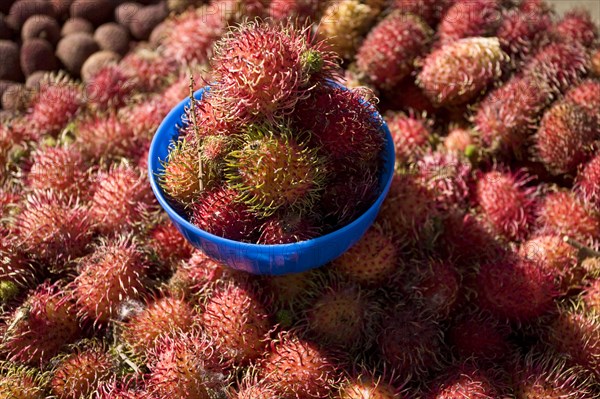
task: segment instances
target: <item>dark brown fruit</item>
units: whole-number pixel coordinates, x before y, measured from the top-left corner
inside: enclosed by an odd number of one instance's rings
[[[29,39],[38,38],[47,40],[52,46],[56,45],[60,39],[60,27],[57,21],[52,17],[45,15],[35,15],[28,18],[28,19],[23,26],[21,33],[21,37],[23,41],[27,41]]]
[[[58,63],[54,54],[54,50],[51,44],[47,40],[34,38],[26,41],[21,48],[20,57],[21,68],[25,75],[28,76],[37,71],[52,71],[58,69]]]
[[[6,89],[3,94],[1,100],[2,106],[5,110],[22,111],[26,108],[27,98],[27,93],[23,84],[19,83],[15,83]]]
[[[155,5],[151,5],[140,9],[135,15],[135,18],[133,18],[129,27],[133,36],[137,39],[144,40],[148,39],[154,28],[168,16],[168,11],[164,2],[162,2]]]
[[[12,39],[14,35],[14,31],[9,25],[4,15],[0,14],[0,40],[8,40]]]
[[[108,65],[115,64],[120,60],[121,56],[115,52],[109,51],[100,51],[91,55],[84,63],[81,70],[81,76],[84,81],[88,82],[101,70]]]
[[[3,62],[0,62],[0,79],[15,81],[19,81],[22,77],[19,56],[19,48],[16,43],[6,40],[0,40],[0,59]]]
[[[67,69],[70,72],[74,75],[79,76],[83,65],[89,56],[99,50],[99,47],[90,34],[84,33],[73,33],[63,38],[58,44],[56,54]]]
[[[94,34],[94,38],[102,50],[112,51],[121,55],[125,55],[129,50],[129,45],[130,39],[128,30],[124,27],[118,24],[112,22],[104,24],[97,28]]]
[[[64,24],[61,31],[61,36],[64,37],[69,35],[73,33],[88,33],[92,34],[94,30],[92,24],[88,21],[82,18],[69,18]]]
[[[54,16],[54,7],[46,0],[17,0],[11,7],[8,16],[8,23],[14,30],[20,31],[23,25],[28,18],[36,14]]]
[[[69,13],[70,7],[74,0],[50,0],[51,5],[52,4],[56,18],[61,21],[65,19],[69,16]]]
[[[130,28],[132,23],[136,17],[137,12],[143,8],[143,6],[136,2],[125,2],[117,7],[115,10],[115,21],[119,24],[128,28]]]
[[[114,7],[114,3],[109,0],[75,0],[70,7],[70,13],[71,17],[78,17],[86,19],[96,26],[98,26],[110,20]]]

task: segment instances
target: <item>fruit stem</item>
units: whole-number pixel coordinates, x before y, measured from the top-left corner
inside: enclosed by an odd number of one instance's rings
[[[190,69],[190,86],[189,84],[190,93],[191,115],[194,132],[197,140],[199,134],[197,122],[196,117],[196,104],[194,94],[195,81],[194,80],[193,74]],[[204,192],[204,167],[202,157],[200,153],[201,149],[199,151],[199,180],[199,188],[200,192]]]
[[[578,260],[580,264],[585,260],[589,258],[600,258],[600,252],[596,251],[589,247],[573,239],[568,236],[564,236],[563,240],[568,244],[578,250],[578,255],[577,253]]]

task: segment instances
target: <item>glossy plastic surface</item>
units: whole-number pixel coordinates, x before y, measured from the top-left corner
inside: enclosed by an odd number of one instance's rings
[[[211,257],[224,263],[234,269],[241,270],[256,274],[271,275],[280,275],[297,273],[321,266],[340,256],[361,238],[374,221],[389,190],[392,181],[395,158],[394,145],[387,125],[383,124],[382,129],[387,140],[382,155],[384,162],[379,188],[381,192],[374,204],[362,215],[351,223],[338,230],[311,240],[291,244],[275,245],[261,245],[237,242],[210,234],[190,223],[171,206],[159,185],[157,177],[161,167],[161,160],[165,160],[169,153],[171,141],[177,136],[177,125],[181,123],[181,118],[190,101],[186,99],[176,106],[167,116],[159,127],[151,144],[148,163],[151,186],[160,204],[181,233],[193,246],[202,250]],[[196,100],[201,101],[205,89],[200,89],[195,94]]]

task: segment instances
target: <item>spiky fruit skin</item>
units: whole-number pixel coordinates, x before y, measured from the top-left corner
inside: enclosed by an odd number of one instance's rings
[[[344,59],[352,59],[355,55],[357,49],[363,39],[364,34],[368,32],[374,22],[377,13],[369,5],[357,0],[344,0],[333,4],[329,5],[321,19],[321,24],[320,35],[327,39],[332,49]]]
[[[259,379],[256,374],[254,369],[250,369],[244,376],[237,389],[232,389],[230,394],[228,397],[232,399],[269,399],[277,397],[277,392],[273,387]]]
[[[600,129],[595,118],[590,115],[584,108],[565,102],[559,102],[545,113],[535,137],[535,150],[538,157],[552,174],[564,174],[576,172],[578,166],[587,160],[593,151],[600,134]]]
[[[340,388],[339,399],[394,399],[398,397],[394,388],[380,377],[366,375],[356,378],[352,378],[342,384]]]
[[[268,15],[276,21],[283,21],[291,17],[297,18],[300,22],[317,21],[318,17],[321,13],[324,6],[317,1],[319,0],[296,0],[292,2],[284,0],[272,0],[269,5]]]
[[[360,91],[351,91],[341,88],[322,85],[315,89],[310,97],[298,103],[293,115],[296,124],[302,131],[312,131],[313,146],[321,149],[321,154],[335,160],[348,159],[370,161],[376,159],[383,147],[384,138],[379,131],[382,121],[373,117],[375,108],[371,103],[365,103]]]
[[[204,294],[209,291],[221,282],[228,280],[232,277],[233,272],[224,265],[210,258],[201,251],[196,250],[187,261],[180,264],[168,284],[169,292],[175,296],[188,298]]]
[[[566,101],[575,104],[580,107],[584,108],[589,112],[592,117],[600,118],[600,114],[598,110],[600,107],[600,82],[594,80],[588,79],[576,86],[566,92],[565,97]]]
[[[600,50],[596,50],[596,51],[592,53],[591,57],[590,74],[596,77],[600,77]]]
[[[380,88],[391,88],[412,72],[415,59],[427,50],[427,46],[433,34],[428,25],[418,17],[404,14],[397,12],[393,12],[376,25],[369,33],[356,54],[356,63],[358,68],[367,78],[371,83]]]
[[[91,105],[99,110],[106,110],[110,108],[118,108],[124,105],[129,99],[136,89],[135,83],[132,77],[127,75],[119,66],[113,65],[107,65],[99,70],[90,81],[86,88],[86,92],[87,98]]]
[[[45,393],[43,376],[36,370],[27,368],[6,362],[2,364],[0,375],[0,398],[5,399],[43,399],[47,397]]]
[[[418,182],[424,186],[433,197],[438,208],[442,210],[447,210],[456,207],[463,207],[470,192],[469,188],[471,180],[471,165],[462,157],[454,153],[444,153],[437,151],[424,155],[417,163],[417,176]]]
[[[10,326],[4,333],[4,340],[1,347],[9,360],[26,364],[41,366],[46,364],[49,360],[60,352],[64,346],[70,344],[80,337],[81,331],[77,320],[75,307],[72,299],[69,295],[62,292],[60,287],[47,283],[40,286],[28,297],[23,306],[17,309],[11,317]]]
[[[28,185],[34,190],[49,190],[53,189],[67,196],[74,195],[72,196],[80,195],[86,198],[85,191],[85,187],[88,179],[87,168],[81,153],[72,147],[48,147],[37,151],[32,156],[32,165],[26,179]]]
[[[513,376],[515,391],[515,395],[517,399],[535,399],[558,398],[573,399],[593,396],[593,389],[588,381],[588,377],[580,367],[569,367],[561,357],[557,357],[550,354],[541,355],[533,354],[528,354],[525,358],[520,359]]]
[[[468,313],[464,316],[460,317],[452,323],[447,332],[447,338],[449,345],[458,355],[462,359],[466,359],[470,358],[488,360],[502,359],[510,352],[511,346],[509,342],[509,336],[511,329],[508,325],[500,322],[488,315],[478,313],[473,315]]]
[[[180,60],[187,64],[202,63],[206,62],[212,54],[212,49],[213,45],[221,36],[225,30],[225,23],[220,13],[212,11],[205,7],[187,11],[167,22],[167,34],[162,44],[164,57],[169,59]]]
[[[88,396],[95,392],[101,383],[110,379],[114,368],[113,361],[108,353],[100,348],[90,348],[64,357],[52,372],[52,378],[50,382],[51,392],[59,399],[77,399]]]
[[[443,349],[442,329],[433,319],[415,314],[405,309],[397,309],[388,315],[387,319],[382,323],[382,330],[377,339],[382,360],[401,376],[422,376],[430,370],[439,368]]]
[[[552,43],[537,51],[524,67],[522,71],[524,76],[540,79],[553,89],[554,92],[563,92],[581,80],[582,76],[586,73],[589,66],[589,57],[584,48],[576,43]]]
[[[220,383],[218,374],[213,373],[209,368],[211,361],[211,350],[209,341],[195,333],[181,333],[171,337],[165,337],[158,342],[155,350],[150,353],[148,365],[150,372],[145,388],[155,397],[183,397],[191,399],[211,399],[213,385]]]
[[[241,133],[241,123],[236,120],[226,120],[226,110],[220,108],[218,102],[217,95],[213,90],[203,95],[202,101],[195,102],[195,107],[187,107],[183,116],[184,127],[180,130],[180,134],[189,140],[204,139],[213,135],[220,136],[230,136]],[[196,124],[193,123],[195,118]]]
[[[159,181],[161,187],[170,198],[182,205],[189,205],[199,195],[201,183],[199,170],[200,164],[198,157],[198,148],[192,141],[184,139],[173,144],[174,148],[170,152],[163,164],[163,169],[160,174]],[[208,179],[202,179],[202,184],[210,185]]]
[[[109,382],[101,384],[95,393],[95,398],[100,399],[146,399],[149,397],[149,393],[146,392],[139,389],[134,389],[126,386],[129,384],[116,380],[118,379],[113,379]]]
[[[136,228],[154,208],[154,198],[145,176],[128,166],[113,167],[107,172],[102,172],[97,175],[95,191],[91,201],[90,212],[99,232],[110,235]]]
[[[425,397],[428,399],[455,399],[463,397],[473,399],[492,399],[499,398],[500,396],[493,384],[492,380],[482,372],[478,370],[473,366],[467,365],[463,365],[446,371],[434,384],[430,392]]]
[[[587,201],[593,204],[600,205],[600,155],[597,155],[591,160],[578,172],[575,183],[575,189],[578,194]]]
[[[455,265],[447,261],[443,261],[436,259],[431,259],[415,266],[411,277],[407,279],[406,288],[410,297],[419,308],[425,313],[430,314],[441,320],[446,319],[453,311],[461,290],[461,277]]]
[[[568,191],[558,191],[547,195],[540,206],[538,213],[538,222],[544,232],[555,234],[561,236],[567,235],[575,239],[588,243],[597,241],[600,237],[600,217],[594,208]]]
[[[581,366],[600,377],[600,323],[599,316],[591,313],[587,313],[562,309],[555,321],[548,328],[548,342],[557,352],[562,353],[568,356],[570,363]]]
[[[431,128],[426,120],[413,116],[400,113],[387,114],[385,119],[393,139],[396,150],[396,162],[405,162],[419,156],[427,145],[432,135]]]
[[[435,107],[423,91],[415,83],[414,78],[410,77],[405,79],[397,85],[392,90],[383,91],[381,95],[384,105],[389,105],[390,109],[397,109],[406,112],[413,112],[431,115],[435,114],[436,110]],[[398,93],[402,93],[402,95],[397,95]]]
[[[473,131],[461,128],[453,128],[444,139],[444,146],[447,151],[451,152],[455,152],[460,154],[464,154],[471,148],[475,148],[475,139]]]
[[[83,101],[83,95],[80,87],[69,81],[58,78],[56,83],[51,79],[46,83],[41,85],[39,91],[32,100],[30,107],[30,119],[34,125],[43,132],[54,136],[58,135],[80,108]]]
[[[316,149],[310,149],[305,142],[293,137],[292,131],[284,127],[256,126],[250,128],[244,137],[242,147],[238,150],[231,152],[226,159],[225,179],[238,194],[239,199],[244,202],[259,214],[271,215],[280,208],[301,210],[310,208],[318,198],[325,176],[326,171],[323,159],[318,156]]]
[[[146,92],[155,92],[163,88],[168,79],[177,72],[177,63],[172,59],[166,57],[162,57],[159,53],[142,47],[139,51],[131,52],[122,59],[119,65],[128,76],[135,76],[136,82],[136,87]]]
[[[521,156],[529,135],[534,132],[533,125],[538,119],[551,98],[551,90],[541,82],[530,78],[518,77],[512,77],[502,86],[490,92],[481,102],[473,119],[477,131],[485,147],[497,152],[512,152]]]
[[[7,287],[13,286],[17,289],[28,286],[35,281],[36,273],[35,269],[23,252],[16,247],[14,242],[8,236],[4,238],[3,233],[0,236],[0,281],[11,284]],[[4,294],[0,294],[0,302],[5,302],[8,298]],[[11,288],[7,294],[13,293]]]
[[[257,243],[261,244],[270,245],[285,244],[304,241],[317,237],[320,231],[319,227],[311,220],[298,214],[289,213],[291,214],[274,215],[262,224],[260,228],[260,236]]]
[[[251,240],[257,229],[257,220],[247,205],[237,201],[238,193],[232,189],[226,188],[216,188],[203,193],[199,198],[192,206],[192,210],[191,222],[200,228],[212,234],[229,239],[238,241],[247,240]]]
[[[552,25],[552,14],[549,9],[542,7],[533,7],[529,9],[526,1],[517,8],[506,12],[496,33],[504,50],[511,56],[513,64],[519,65],[537,49],[545,40]]]
[[[93,223],[90,216],[90,211],[85,207],[72,200],[48,191],[44,191],[26,197],[24,209],[16,218],[15,227],[19,246],[37,260],[48,262],[53,267],[60,268],[73,259],[84,254],[92,238],[92,231]]]
[[[225,36],[217,46],[217,54],[214,60],[214,77],[219,83],[215,89],[221,110],[226,110],[228,119],[263,117],[270,120],[278,115],[289,113],[301,98],[306,97],[309,89],[306,85],[311,77],[313,65],[306,63],[309,51],[319,55],[320,63],[319,74],[335,68],[334,56],[321,49],[319,44],[312,43],[310,36],[304,37],[291,29],[263,24],[247,23],[240,26],[236,31]]]
[[[390,276],[399,268],[398,259],[398,249],[392,237],[381,229],[376,227],[371,227],[359,241],[340,257],[333,261],[332,267],[338,272],[353,281],[365,286],[373,287],[380,286],[387,282]],[[357,262],[356,259],[361,259],[361,262]]]
[[[538,264],[555,278],[562,290],[567,290],[574,285],[579,283],[581,271],[577,267],[577,249],[565,242],[560,235],[546,234],[534,237],[522,243],[519,249],[519,253],[521,257],[526,258]]]
[[[507,173],[499,171],[491,171],[482,175],[476,182],[475,195],[476,201],[494,232],[511,240],[522,240],[527,236],[535,220],[535,213],[534,188],[525,186],[531,179],[527,175]]]
[[[479,272],[476,279],[477,303],[482,310],[488,311],[499,319],[514,322],[529,322],[551,311],[554,305],[554,298],[558,295],[557,288],[551,275],[534,262],[510,254],[491,262],[481,265]]]
[[[442,45],[450,43],[468,37],[480,37],[493,36],[500,25],[501,5],[499,0],[458,0],[445,12],[437,28],[440,41]]]
[[[192,255],[194,249],[188,241],[183,236],[172,222],[167,221],[158,225],[149,232],[149,242],[148,244],[159,263],[168,267],[172,267],[176,262],[189,259]]]
[[[433,0],[395,0],[393,3],[393,7],[400,10],[401,12],[416,15],[421,18],[431,26],[434,27],[442,16],[453,3],[451,0],[445,0],[441,1]]]
[[[147,270],[147,266],[137,245],[127,238],[119,238],[103,243],[97,247],[93,253],[85,257],[82,261],[80,273],[73,282],[73,292],[80,310],[79,314],[85,320],[91,320],[96,325],[103,325],[117,316],[120,307],[124,300],[138,298],[144,291],[144,278]]]
[[[419,74],[417,80],[418,85],[422,88],[431,101],[440,106],[460,105],[472,100],[491,83],[499,78],[502,74],[502,68],[509,58],[501,49],[498,38],[467,38],[453,42],[433,51],[425,58],[423,68]]]
[[[277,341],[272,343],[271,351],[260,367],[261,373],[267,383],[271,384],[278,393],[280,398],[315,399],[323,399],[329,397],[332,387],[338,379],[337,372],[337,365],[334,359],[322,349],[314,344],[299,338],[292,333],[280,334]]]
[[[600,314],[600,279],[594,279],[586,288],[582,296],[582,301],[588,311],[593,312]]]
[[[205,306],[202,321],[206,334],[213,340],[216,351],[225,361],[232,365],[245,365],[261,356],[264,352],[267,341],[267,336],[271,326],[266,308],[249,285],[240,285],[228,284],[214,293],[208,300]]]
[[[560,37],[560,40],[567,42],[576,42],[587,47],[591,47],[597,40],[599,36],[599,30],[597,24],[593,21],[592,16],[589,12],[583,9],[576,9],[566,13],[553,29],[553,33]]]
[[[182,299],[175,297],[163,297],[152,302],[143,310],[139,313],[135,315],[124,324],[122,329],[121,338],[133,355],[139,359],[144,359],[146,354],[154,349],[161,336],[168,335],[172,336],[175,331],[187,332],[191,331],[198,320],[198,315],[190,303]]]
[[[94,162],[114,160],[122,158],[133,158],[140,145],[140,140],[132,134],[132,132],[128,125],[116,114],[110,113],[109,115],[101,117],[93,117],[85,119],[78,123],[75,128],[76,132],[76,138],[75,147],[81,151],[85,158]]]

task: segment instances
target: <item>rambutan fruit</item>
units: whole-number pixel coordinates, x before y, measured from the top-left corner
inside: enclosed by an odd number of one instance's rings
[[[122,380],[117,377],[113,377],[110,381],[101,383],[94,394],[94,399],[148,399],[153,397],[148,393],[139,388],[133,388],[135,379],[127,379]]]
[[[476,202],[480,207],[485,218],[494,232],[511,240],[521,240],[527,237],[535,220],[535,197],[535,188],[526,186],[533,179],[523,172],[513,173],[494,170],[481,175],[477,180],[474,194]]]
[[[554,299],[558,294],[558,290],[552,276],[537,263],[511,253],[500,258],[481,265],[474,287],[478,295],[476,302],[482,310],[487,311],[499,319],[519,323],[527,323],[554,310]]]
[[[565,96],[565,100],[586,109],[592,117],[600,118],[600,113],[598,110],[600,107],[600,82],[590,79],[588,79],[566,92]]]
[[[399,249],[391,235],[378,226],[375,226],[370,228],[360,240],[332,263],[333,269],[349,279],[365,286],[375,287],[380,286],[389,281],[391,275],[399,269]],[[361,259],[361,262],[356,262],[356,259]]]
[[[194,250],[190,243],[187,241],[172,222],[167,220],[154,227],[148,234],[148,246],[158,262],[166,266],[171,266],[180,261],[190,259]]]
[[[43,399],[47,397],[45,393],[45,378],[38,370],[13,363],[3,361],[0,365],[0,398],[5,399]]]
[[[198,321],[198,314],[191,304],[185,300],[169,296],[165,296],[154,300],[150,300],[144,309],[132,317],[125,323],[121,326],[121,331],[120,338],[136,359],[145,359],[147,353],[154,350],[160,338],[166,335],[173,336],[176,331],[186,333],[192,331]]]
[[[379,88],[389,88],[393,87],[413,71],[415,59],[426,52],[428,44],[433,35],[431,28],[422,20],[418,17],[402,13],[398,11],[390,14],[375,26],[366,37],[356,55],[356,64],[359,70],[365,75],[369,82]]]
[[[525,77],[530,77],[536,79],[540,79],[548,85],[556,92],[563,92],[567,89],[578,83],[587,72],[589,65],[589,56],[584,47],[575,43],[551,43],[539,49],[523,67],[523,73]]]
[[[338,396],[339,399],[397,399],[401,398],[397,389],[386,377],[370,371],[361,370],[356,377],[349,377],[344,379],[340,385]]]
[[[146,384],[146,389],[153,397],[168,398],[210,399],[214,393],[224,385],[224,376],[211,368],[214,361],[210,341],[196,333],[179,333],[172,337],[165,336],[159,340],[155,348],[148,356],[148,367],[150,371]]]
[[[336,52],[339,56],[345,59],[353,59],[357,50],[365,35],[374,23],[377,12],[368,5],[358,0],[344,0],[330,4],[324,12],[319,25],[319,32],[320,36],[326,39],[332,50]]]
[[[575,42],[587,47],[592,47],[599,37],[599,29],[597,24],[592,18],[592,16],[588,10],[584,9],[577,9],[566,12],[553,29],[553,33],[562,41],[570,43],[571,42]]]
[[[392,136],[396,150],[396,161],[402,163],[419,157],[423,152],[424,148],[428,145],[432,135],[431,127],[431,123],[427,120],[411,114],[406,114],[398,112],[386,114],[385,119]]]
[[[458,316],[452,323],[448,329],[446,335],[448,344],[461,359],[467,359],[472,358],[482,360],[496,360],[504,358],[512,350],[512,345],[509,340],[511,329],[509,325],[498,321],[486,313],[475,312],[468,312]]]
[[[571,399],[593,397],[593,389],[588,375],[579,367],[570,367],[565,363],[564,359],[553,354],[547,354],[541,355],[530,353],[525,358],[521,359],[515,370],[513,378],[515,390],[515,395],[517,399],[543,399],[558,398]]]
[[[393,110],[402,110],[409,113],[411,112],[432,115],[436,112],[434,105],[432,103],[422,90],[415,83],[413,77],[410,77],[397,84],[394,88],[380,92],[381,103],[380,107],[385,108],[386,107]]]
[[[86,84],[86,98],[89,105],[99,110],[116,109],[122,107],[130,98],[136,90],[136,83],[133,77],[127,74],[120,66],[110,64],[103,67],[92,76]]]
[[[234,399],[271,399],[277,397],[277,391],[269,384],[264,382],[257,377],[255,370],[251,368],[250,371],[246,372],[242,380],[236,389],[231,389],[227,398]]]
[[[463,207],[469,194],[469,187],[472,179],[471,172],[471,165],[467,160],[455,153],[445,153],[438,151],[426,153],[417,163],[417,181],[424,186],[433,198],[439,208],[445,210],[455,207]]]
[[[575,191],[583,198],[590,203],[600,205],[600,155],[596,155],[594,158],[581,168],[577,175],[575,182]]]
[[[201,191],[201,186],[209,186],[212,180],[209,174],[204,175],[201,182],[200,172],[200,162],[198,158],[198,148],[194,141],[184,139],[172,143],[172,148],[167,158],[162,165],[162,170],[159,176],[159,183],[161,187],[167,195],[178,203],[185,206],[191,204],[199,195]]]
[[[279,116],[290,114],[299,100],[308,96],[314,82],[309,83],[315,74],[321,79],[335,76],[338,69],[336,55],[325,50],[322,42],[315,41],[307,29],[302,31],[289,25],[280,26],[248,22],[227,34],[216,46],[216,56],[213,60],[213,78],[220,83],[213,88],[218,107],[226,112],[226,119],[238,119],[249,120],[261,116],[271,121]]]
[[[531,134],[535,132],[535,124],[552,97],[551,90],[542,82],[527,77],[513,76],[504,85],[491,91],[479,104],[472,120],[484,146],[494,152],[511,152],[521,157],[525,155],[525,145]]]
[[[567,191],[558,191],[549,194],[545,197],[538,210],[538,223],[544,232],[561,236],[566,236],[588,243],[592,243],[600,240],[600,217],[596,209],[572,193]]]
[[[549,9],[538,7],[532,7],[528,12],[526,1],[520,7],[505,12],[496,34],[504,51],[511,56],[512,63],[518,66],[538,48],[546,39],[549,31],[552,25],[552,14]]]
[[[215,92],[211,91],[203,95],[202,101],[194,101],[194,106],[190,106],[186,107],[185,112],[182,118],[183,125],[180,129],[180,137],[184,137],[202,141],[204,138],[212,136],[217,137],[238,135],[242,133],[242,127],[239,121],[231,120],[226,120],[226,111],[218,106]],[[189,92],[189,77],[188,79],[188,94]]]
[[[25,253],[17,248],[14,242],[7,237],[0,236],[0,304],[4,304],[14,298],[19,292],[21,288],[26,287],[35,282],[36,276],[36,270],[26,257]]]
[[[271,351],[260,365],[259,369],[266,383],[270,383],[277,392],[279,397],[285,398],[310,399],[328,398],[335,383],[339,380],[337,360],[329,353],[311,342],[298,338],[294,332],[281,333],[278,338],[271,343]]]
[[[456,399],[462,397],[472,399],[495,399],[501,397],[494,385],[494,381],[482,371],[477,369],[476,366],[467,363],[452,367],[447,370],[433,382],[430,386],[429,392],[424,397],[428,399]]]
[[[108,172],[102,172],[97,175],[96,187],[91,203],[90,211],[98,230],[104,234],[115,234],[121,231],[135,229],[155,207],[152,193],[145,176],[128,166],[112,167]]]
[[[436,26],[442,16],[452,4],[455,0],[394,0],[392,7],[401,11],[402,13],[415,15],[421,18],[432,27]]]
[[[205,255],[202,251],[196,250],[188,260],[179,264],[178,268],[168,282],[168,289],[172,296],[190,298],[194,296],[204,294],[214,288],[217,284],[230,278],[233,271],[222,264]]]
[[[561,236],[550,234],[543,234],[532,238],[522,243],[519,249],[520,256],[536,263],[553,276],[562,290],[567,291],[574,285],[578,285],[581,278],[581,271],[577,266],[577,249],[565,242]]]
[[[260,236],[258,240],[258,244],[272,245],[294,243],[308,240],[317,237],[320,231],[319,226],[308,217],[295,213],[286,213],[284,214],[275,214],[264,222],[260,228]]]
[[[591,54],[591,58],[590,73],[591,75],[596,77],[600,77],[600,50],[596,50]]]
[[[147,265],[139,247],[131,238],[125,236],[119,238],[105,241],[99,244],[93,253],[81,259],[80,264],[81,273],[75,279],[72,284],[73,293],[77,301],[80,316],[85,320],[93,320],[95,325],[104,325],[112,319],[116,318],[123,302],[129,299],[136,299],[142,295],[145,290],[144,278],[147,272]]]
[[[430,370],[439,369],[444,353],[443,332],[440,326],[432,318],[417,314],[409,310],[400,308],[393,310],[383,322],[381,333],[377,337],[382,360],[401,376],[416,378],[425,374]]]
[[[318,20],[324,6],[317,0],[295,0],[290,2],[289,0],[271,0],[269,5],[268,12],[269,17],[277,21],[284,21],[290,18],[297,19],[300,24],[319,21]]]
[[[57,364],[52,371],[52,377],[49,385],[54,396],[58,399],[78,399],[83,397],[87,397],[94,393],[102,382],[108,381],[112,376],[116,368],[115,362],[99,343],[94,345],[90,344],[88,348],[75,349],[74,353],[66,354],[55,360]]]
[[[27,197],[23,205],[23,209],[16,218],[15,225],[17,240],[20,247],[34,258],[41,261],[48,262],[50,266],[60,269],[71,260],[84,254],[92,238],[93,222],[88,209],[75,201],[50,191],[41,191]]]
[[[380,131],[382,120],[374,117],[375,107],[364,100],[359,90],[352,91],[337,87],[323,85],[314,89],[311,96],[297,104],[293,117],[295,124],[303,131],[310,131],[316,147],[321,147],[321,154],[336,160],[346,159],[370,161],[377,158],[383,146],[384,138]]]
[[[465,38],[472,37],[485,37],[494,36],[502,20],[501,0],[456,0],[448,9],[442,17],[437,28],[440,42],[443,45]]]
[[[476,37],[461,39],[447,44],[435,50],[427,56],[423,62],[423,68],[417,78],[417,83],[423,90],[430,100],[436,104],[442,106],[460,105],[469,102],[479,95],[487,86],[500,78],[504,65],[510,58],[502,51],[498,38],[485,38]]]
[[[582,293],[581,300],[585,307],[586,311],[597,313],[595,314],[600,314],[600,279],[596,278],[586,286],[584,292]]]
[[[237,201],[238,193],[232,189],[226,188],[216,188],[202,193],[196,202],[193,203],[191,209],[191,222],[200,228],[212,234],[222,237],[237,241],[246,240],[251,240],[257,231],[259,222],[253,214],[248,206],[242,203]]]
[[[221,37],[225,30],[225,22],[220,14],[211,10],[210,8],[204,7],[203,8],[191,9],[171,18],[166,21],[168,33],[162,42],[161,51],[166,59],[180,60],[186,64],[201,63],[208,61],[212,53],[213,44]]]
[[[598,124],[598,120],[589,114],[586,109],[570,103],[561,101],[555,104],[545,113],[535,137],[535,154],[546,167],[548,171],[555,175],[572,173],[576,171],[578,166],[589,159],[590,155],[594,150],[600,137],[600,128]]]
[[[561,309],[556,319],[548,326],[547,335],[548,344],[556,351],[567,356],[569,363],[581,366],[600,377],[600,316],[592,313],[586,313],[581,311],[568,309]]]
[[[446,150],[450,152],[455,152],[461,154],[466,154],[471,148],[475,148],[476,144],[475,134],[473,130],[463,128],[459,127],[455,127],[450,130],[448,134],[444,139],[443,143]]]
[[[9,360],[26,364],[43,366],[62,350],[64,346],[74,342],[81,334],[74,303],[70,295],[61,290],[58,284],[44,283],[36,288],[19,308],[11,315],[4,333],[4,338],[0,348]]]
[[[270,303],[282,308],[289,308],[293,309],[304,306],[305,293],[310,290],[320,277],[320,271],[314,269],[305,272],[278,276],[270,276],[265,279],[263,287],[264,293],[269,299]]]
[[[238,150],[231,152],[226,159],[225,178],[231,188],[238,193],[238,198],[259,214],[270,215],[281,208],[304,210],[310,208],[317,200],[325,178],[325,169],[324,160],[317,154],[317,150],[309,148],[306,142],[296,137],[287,126],[252,125],[247,131]]]
[[[108,114],[100,116],[91,116],[83,119],[75,125],[75,135],[76,137],[75,146],[81,151],[85,158],[95,162],[103,161],[105,162],[121,158],[133,158],[140,145],[140,141],[133,135],[127,123],[120,118],[116,113],[112,112]]]
[[[269,6],[270,0],[216,0],[211,4],[211,8],[215,8],[221,15],[227,23],[227,24],[231,26],[242,23],[246,20],[265,17]]]
[[[136,83],[136,87],[146,92],[155,92],[164,86],[168,81],[169,77],[173,76],[177,71],[178,66],[174,59],[161,56],[158,52],[142,47],[130,53],[123,58],[119,64],[127,76],[135,76]]]
[[[80,152],[72,146],[66,147],[45,147],[37,150],[31,155],[32,165],[26,177],[26,184],[31,188],[38,191],[49,190],[54,190],[59,193],[69,196],[79,196],[85,198],[87,197],[86,192],[88,179],[87,166]]]
[[[245,365],[257,359],[264,353],[268,340],[268,334],[271,328],[267,310],[256,293],[248,284],[227,284],[222,287],[218,288],[207,301],[204,307],[202,317],[202,323],[204,331],[213,343],[216,354],[222,358],[225,363],[237,366]]]

